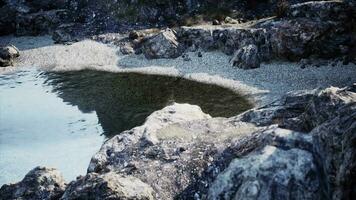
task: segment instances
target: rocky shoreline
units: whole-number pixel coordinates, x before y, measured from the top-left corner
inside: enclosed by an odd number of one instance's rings
[[[50,34],[55,43],[50,39],[46,40],[42,37],[28,38],[1,37],[0,44],[14,42],[21,52],[21,58],[17,49],[3,48],[0,55],[2,65],[21,67],[35,66],[45,70],[71,70],[92,69],[116,72],[131,71],[172,75],[226,86],[250,97],[256,104],[255,108],[231,118],[213,118],[194,105],[184,104],[173,104],[151,114],[143,125],[125,131],[106,141],[90,161],[86,175],[67,183],[56,169],[41,167],[34,168],[19,183],[3,185],[0,190],[0,200],[17,199],[63,199],[269,199],[351,199],[356,196],[356,105],[355,64],[356,60],[355,15],[355,1],[297,1],[275,17],[266,16],[245,22],[253,13],[249,12],[241,14],[246,18],[236,20],[230,17],[196,26],[181,26],[161,29],[167,20],[162,20],[154,14],[165,11],[181,13],[181,4],[171,4],[167,7],[155,1],[156,10],[151,9],[151,5],[140,5],[137,19],[150,19],[158,27],[131,31],[132,25],[123,32],[109,33],[101,30],[113,23],[110,8],[91,5],[80,1],[64,2],[50,1],[37,4],[29,2],[8,0],[0,4],[2,11],[7,10],[6,15],[0,16],[0,27],[7,27],[5,34],[29,35]],[[188,2],[188,10],[193,13],[200,1]],[[43,46],[28,45],[31,39],[43,42]],[[288,62],[284,65],[277,65],[275,60]],[[68,6],[80,15],[69,12]],[[328,87],[333,84],[340,87]]]
[[[273,104],[260,108],[253,109],[233,118],[212,118],[201,111],[199,107],[186,104],[174,104],[151,114],[143,125],[124,132],[105,142],[100,150],[93,157],[88,168],[88,174],[66,184],[56,170],[47,168],[35,168],[20,183],[1,186],[0,193],[2,199],[76,199],[156,199],[248,199],[283,199],[292,197],[298,199],[351,199],[355,194],[355,149],[354,145],[356,126],[356,85],[343,88],[331,88],[310,93],[291,94]]]

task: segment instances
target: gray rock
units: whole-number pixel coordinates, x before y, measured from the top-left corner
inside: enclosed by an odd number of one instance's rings
[[[336,114],[332,117],[332,119],[315,128],[311,133],[313,135],[314,143],[314,154],[317,159],[318,163],[321,168],[321,176],[324,183],[323,191],[331,198],[329,199],[352,199],[356,194],[356,148],[354,143],[356,140],[356,97],[353,102],[340,108]]]
[[[0,190],[0,200],[20,200],[24,199],[29,200],[55,200],[59,199],[62,195],[66,186],[64,179],[60,173],[56,170],[52,168],[38,167],[30,171],[24,178],[21,182],[15,184],[3,185]]]
[[[62,24],[67,22],[68,20],[68,10],[62,9],[57,9],[59,10],[40,11],[35,13],[21,14],[17,16],[16,21],[16,36],[31,35],[37,35],[50,34],[57,28]]]
[[[90,173],[83,177],[79,177],[77,180],[70,183],[61,199],[62,200],[86,199],[105,200],[112,199],[135,200],[151,200],[155,199],[153,189],[148,185],[144,183],[140,180],[134,177],[130,176],[124,176],[117,174],[113,172],[102,174]]]
[[[4,67],[13,65],[14,59],[20,56],[20,52],[19,51],[15,46],[11,45],[3,47],[0,47],[0,67]]]
[[[180,56],[182,52],[179,42],[178,42],[174,31],[170,29],[167,29],[154,36],[146,41],[144,45],[144,49],[143,50],[146,57],[150,59],[159,58],[175,58]]]
[[[125,54],[123,55],[134,54],[135,52],[135,51],[133,47],[128,43],[124,43],[120,48],[121,53]]]
[[[222,23],[218,20],[213,20],[212,23],[212,25],[221,25]]]
[[[237,50],[234,55],[230,62],[232,65],[233,66],[244,69],[249,69],[258,68],[260,65],[260,57],[258,53],[258,47],[255,45],[247,45]]]
[[[232,18],[228,16],[224,19],[224,21],[225,23],[230,24],[239,24],[239,21]]]
[[[243,158],[238,158],[232,161],[227,169],[220,173],[210,187],[207,199],[217,200],[218,199],[249,199],[253,200],[262,199],[288,199],[292,197],[295,199],[320,199],[320,194],[318,193],[319,185],[316,166],[314,164],[313,157],[311,153],[303,150],[294,148],[286,150],[271,146],[266,146],[260,151],[249,154]]]

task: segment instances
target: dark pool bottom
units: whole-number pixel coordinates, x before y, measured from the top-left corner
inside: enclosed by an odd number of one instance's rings
[[[131,73],[115,73],[92,71],[85,71],[54,73],[46,73],[33,70],[27,70],[8,75],[0,75],[0,186],[5,183],[19,181],[31,168],[40,165],[59,168],[68,181],[73,179],[80,174],[84,174],[91,157],[100,147],[104,140],[123,131],[142,124],[148,115],[174,102],[198,105],[207,113],[214,117],[230,117],[253,107],[247,100],[231,90],[214,85],[205,84],[187,80],[182,78]]]

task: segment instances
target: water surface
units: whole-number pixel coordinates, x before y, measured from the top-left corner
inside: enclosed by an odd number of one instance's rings
[[[117,74],[106,72],[84,71],[75,72],[47,73],[31,70],[28,70],[0,76],[0,184],[19,181],[31,169],[39,165],[58,168],[68,181],[85,172],[91,157],[100,147],[104,140],[123,131],[142,124],[148,115],[174,102],[199,105],[203,111],[213,116],[229,117],[237,114],[251,107],[248,101],[232,91],[215,85],[204,84],[180,78],[163,76],[128,73],[121,73]]]

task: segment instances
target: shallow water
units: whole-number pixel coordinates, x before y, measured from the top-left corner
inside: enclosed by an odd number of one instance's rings
[[[180,78],[130,73],[116,73],[87,71],[55,73],[46,73],[33,70],[27,70],[5,75],[0,75],[0,184],[19,181],[31,169],[38,165],[58,168],[68,181],[85,172],[91,157],[100,147],[105,139],[126,130],[142,124],[148,115],[174,102],[199,105],[203,111],[213,116],[229,117],[237,114],[251,107],[248,101],[230,90],[213,85],[199,83]]]

